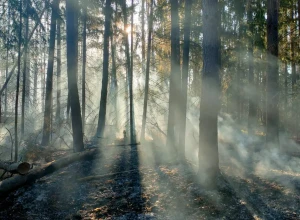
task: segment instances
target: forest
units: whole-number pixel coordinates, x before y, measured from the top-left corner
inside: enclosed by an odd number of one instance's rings
[[[0,0],[0,219],[173,219],[300,219],[300,53],[300,0],[17,0]]]

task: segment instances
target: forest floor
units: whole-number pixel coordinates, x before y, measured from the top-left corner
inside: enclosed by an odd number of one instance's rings
[[[125,146],[103,148],[102,155],[98,160],[76,162],[50,175],[44,177],[32,184],[21,188],[12,193],[4,199],[0,200],[0,219],[89,219],[181,219],[300,219],[300,174],[283,169],[263,168],[259,171],[239,164],[237,160],[225,159],[220,162],[221,173],[217,191],[204,191],[194,182],[195,174],[192,164],[178,165],[164,164],[154,160],[155,155],[143,150],[144,145],[136,147]]]

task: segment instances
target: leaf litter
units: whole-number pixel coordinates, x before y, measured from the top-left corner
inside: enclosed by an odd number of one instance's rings
[[[277,177],[284,175],[286,185],[276,179],[264,178],[252,172],[245,176],[233,175],[236,167],[229,164],[221,165],[221,172],[218,183],[218,189],[214,191],[208,191],[203,189],[196,183],[194,169],[189,163],[183,165],[165,164],[145,165],[139,162],[137,151],[133,153],[131,147],[120,147],[117,151],[105,153],[99,160],[77,162],[51,175],[45,176],[32,184],[19,189],[0,201],[0,219],[116,219],[228,219],[300,219],[299,175],[289,175],[285,172],[276,171]],[[84,181],[77,181],[88,176],[101,176]]]

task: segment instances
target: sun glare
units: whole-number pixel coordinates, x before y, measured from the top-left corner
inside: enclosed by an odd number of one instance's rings
[[[132,33],[131,32],[131,26],[129,25],[125,28],[125,32],[128,34]]]

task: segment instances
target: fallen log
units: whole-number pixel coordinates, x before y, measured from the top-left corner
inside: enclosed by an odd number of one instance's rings
[[[0,169],[6,170],[4,171],[6,172],[10,172],[12,174],[17,174],[24,175],[28,173],[30,169],[30,164],[26,162],[17,162],[13,163],[9,162],[1,162],[0,160]]]
[[[101,151],[98,149],[92,149],[90,150],[72,154],[64,157],[52,162],[48,163],[37,168],[32,169],[28,174],[21,176],[17,176],[7,179],[3,180],[0,184],[0,197],[6,196],[9,193],[27,184],[33,183],[34,182],[38,179],[43,177],[54,172],[75,162],[79,161],[95,159],[97,156],[101,155]]]

